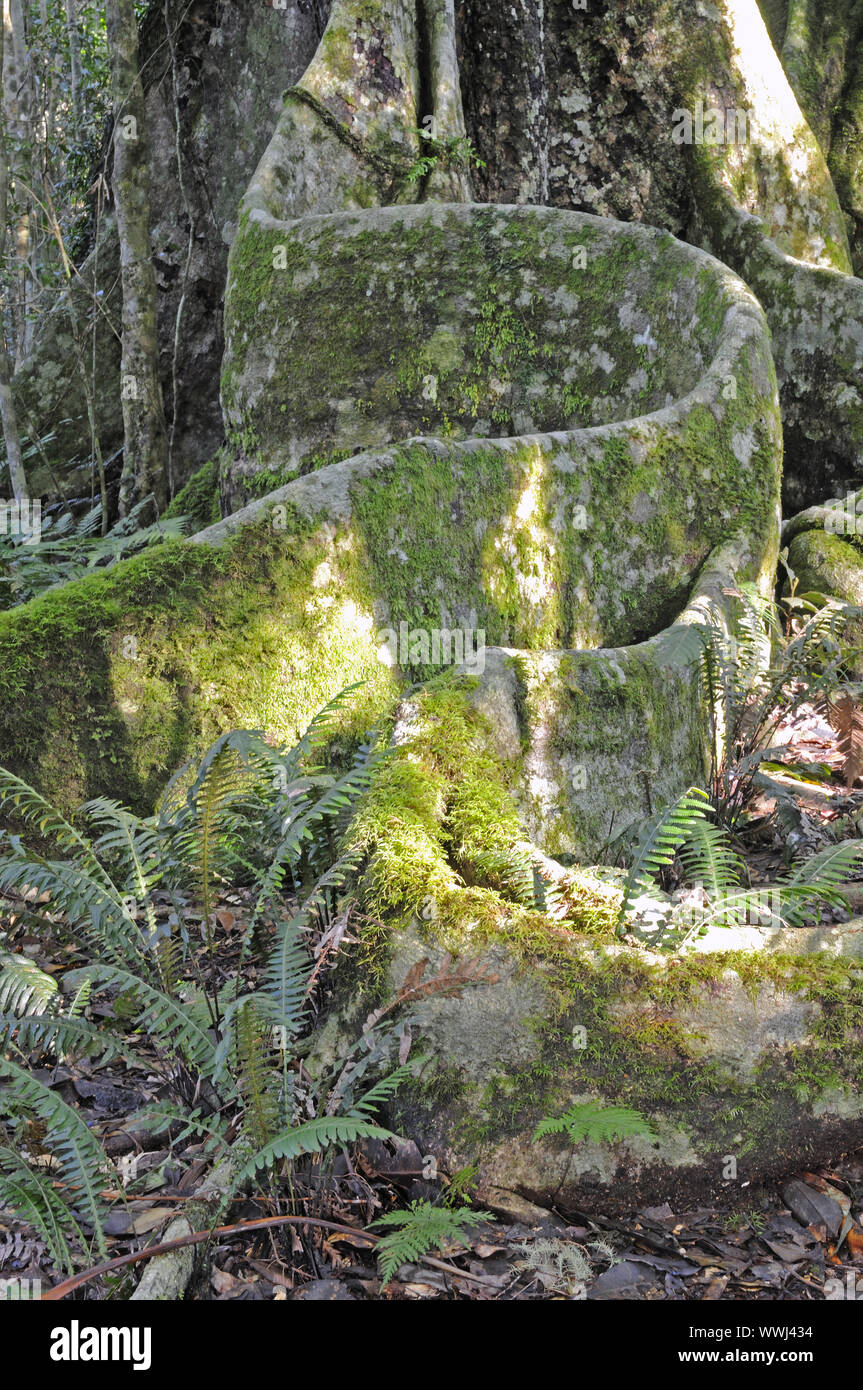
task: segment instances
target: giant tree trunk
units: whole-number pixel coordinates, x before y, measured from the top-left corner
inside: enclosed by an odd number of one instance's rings
[[[392,759],[374,779],[354,832],[366,920],[385,926],[394,993],[424,955],[484,953],[498,992],[431,1002],[420,1026],[449,1073],[411,1100],[404,1123],[453,1170],[477,1162],[481,1195],[516,1192],[583,1205],[582,1178],[639,1203],[716,1192],[737,1129],[748,1129],[747,1182],[859,1138],[860,1053],[820,976],[758,952],[818,951],[822,937],[745,925],[746,989],[731,964],[668,959],[668,985],[615,938],[614,885],[563,863],[585,862],[708,774],[703,761],[710,731],[697,674],[704,615],[728,631],[742,584],[770,595],[777,579],[784,433],[786,503],[823,499],[863,462],[863,282],[853,274],[847,223],[824,152],[836,148],[838,125],[812,132],[781,63],[808,0],[767,3],[773,44],[754,0],[652,0],[578,8],[568,0],[335,0],[326,33],[291,89],[233,223],[225,303],[223,519],[179,552],[167,547],[150,559],[145,593],[135,567],[107,575],[114,627],[95,635],[83,670],[78,629],[60,630],[47,712],[70,752],[65,801],[104,791],[151,807],[171,765],[230,724],[265,727],[275,741],[294,741],[316,710],[339,693],[340,739],[393,719]],[[523,1096],[525,1071],[552,1079],[561,1104],[596,1098],[634,1106],[656,1126],[656,1144],[570,1158],[554,1144],[531,1144],[544,1096]],[[8,617],[23,694],[0,717],[17,741],[15,769],[43,784],[57,769],[39,737],[47,713],[28,696],[44,654],[44,629],[24,610]],[[528,911],[516,885],[550,874],[555,887]],[[833,961],[856,1010],[863,999],[857,962]],[[93,747],[93,711],[126,758]],[[830,937],[837,955],[859,951],[858,929]],[[721,1117],[703,1097],[745,1109],[746,1125]],[[446,663],[458,667],[451,682],[422,687]],[[131,624],[138,661],[119,656]]]
[[[164,412],[157,329],[157,290],[151,250],[149,170],[145,103],[138,62],[138,33],[133,0],[107,0],[108,39],[110,48],[114,111],[114,149],[113,188],[117,216],[123,296],[121,386],[124,429],[124,458],[120,492],[120,515],[152,492],[160,506],[166,501],[168,485],[168,443]]]

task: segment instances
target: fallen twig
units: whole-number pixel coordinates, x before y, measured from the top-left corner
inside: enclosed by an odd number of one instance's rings
[[[353,1237],[360,1237],[372,1244],[377,1244],[381,1237],[344,1225],[318,1218],[299,1216],[280,1216],[263,1218],[228,1225],[197,1232],[152,1246],[114,1259],[69,1278],[41,1295],[41,1301],[58,1301],[91,1280],[131,1264],[187,1246],[204,1242],[216,1236],[223,1236],[287,1225],[315,1226]]]

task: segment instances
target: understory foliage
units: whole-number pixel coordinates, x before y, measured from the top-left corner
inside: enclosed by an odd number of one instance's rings
[[[257,733],[239,730],[219,737],[197,766],[183,768],[168,786],[157,815],[144,819],[104,797],[87,803],[70,822],[30,787],[8,772],[0,772],[0,804],[51,849],[38,851],[13,834],[4,835],[0,890],[31,930],[80,949],[90,963],[72,973],[72,993],[59,990],[54,976],[21,956],[0,958],[0,1131],[0,1202],[37,1226],[58,1265],[71,1271],[73,1248],[104,1255],[109,1200],[102,1194],[119,1186],[117,1171],[81,1115],[30,1070],[34,1061],[152,1055],[164,1081],[164,1099],[139,1118],[158,1130],[181,1121],[179,1143],[193,1134],[227,1173],[225,1202],[262,1177],[277,1194],[284,1177],[292,1189],[304,1171],[321,1172],[332,1154],[362,1138],[390,1138],[373,1116],[411,1072],[399,1025],[388,1015],[370,1019],[359,1040],[314,1080],[300,1063],[314,1022],[315,991],[322,971],[347,929],[341,900],[356,859],[338,850],[353,807],[383,755],[373,736],[340,776],[323,770],[316,755],[348,690],[319,714],[295,748],[273,748]],[[221,885],[247,883],[250,903],[236,976],[220,986],[215,967],[213,921]],[[113,1019],[96,1023],[87,1008],[97,994],[112,1000]],[[254,988],[244,982],[244,966],[257,955]],[[192,941],[199,921],[206,948]],[[42,1151],[50,1153],[50,1169],[38,1160]]]
[[[863,719],[860,715],[859,688],[847,678],[848,666],[858,651],[842,639],[849,622],[861,616],[861,610],[847,603],[813,594],[798,596],[795,591],[779,605],[761,597],[753,585],[742,585],[726,592],[736,608],[734,623],[727,625],[711,612],[705,625],[695,625],[702,641],[701,668],[709,722],[709,754],[708,789],[718,820],[733,830],[757,791],[763,790],[786,801],[788,790],[768,774],[774,760],[785,752],[785,746],[773,744],[778,730],[790,730],[802,716],[805,705],[822,709],[838,727],[848,775],[852,767],[863,767]]]
[[[747,869],[726,827],[708,818],[714,813],[707,792],[692,787],[647,823],[637,842],[625,885],[618,923],[619,935],[626,935],[628,919],[643,905],[639,900],[654,893],[660,874],[678,858],[688,881],[698,885],[700,899],[668,912],[668,920],[662,924],[664,935],[655,942],[678,948],[694,934],[703,933],[711,926],[800,926],[824,905],[845,910],[849,903],[840,889],[863,863],[863,838],[831,844],[812,856],[799,856],[788,872],[763,887],[746,887]]]
[[[17,534],[0,534],[0,610],[25,602],[49,589],[82,577],[96,568],[105,568],[162,540],[179,537],[187,531],[188,517],[179,515],[145,524],[144,520],[152,504],[152,499],[145,500],[102,535],[102,508],[99,502],[77,521],[68,509],[61,510],[56,517],[49,515],[41,519],[41,539],[25,527]]]
[[[815,708],[834,728],[848,786],[863,768],[863,719],[858,686],[847,678],[848,667],[858,651],[843,640],[850,620],[861,616],[857,607],[813,594],[797,596],[792,577],[792,593],[781,606],[762,598],[751,584],[726,592],[736,607],[735,621],[729,625],[711,610],[705,613],[706,621],[681,632],[677,665],[699,660],[709,724],[708,789],[692,787],[642,825],[633,845],[617,923],[618,935],[626,936],[632,916],[657,910],[656,888],[673,865],[697,891],[684,905],[665,904],[666,911],[652,935],[652,944],[675,949],[713,925],[801,926],[824,906],[848,910],[841,886],[858,871],[863,858],[863,841],[857,839],[831,844],[813,856],[798,855],[787,872],[767,885],[751,888],[736,838],[757,793],[773,798],[777,821],[790,830],[799,814],[788,786],[774,775],[790,770],[780,760],[788,746],[773,742],[778,730],[790,731]]]

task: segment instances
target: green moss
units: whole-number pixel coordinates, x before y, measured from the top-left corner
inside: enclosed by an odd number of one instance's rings
[[[221,511],[219,497],[219,482],[220,460],[218,456],[202,465],[167,507],[164,514],[165,518],[189,516],[197,529],[202,529],[221,520]]]
[[[394,931],[417,917],[434,938],[459,951],[468,939],[474,947],[503,938],[516,943],[522,935],[563,930],[541,912],[525,905],[524,830],[505,780],[505,769],[493,752],[488,723],[470,701],[470,682],[449,679],[419,693],[410,714],[411,738],[380,773],[351,826],[346,847],[363,854],[365,865],[359,886],[360,905],[371,920],[388,922]],[[613,934],[620,892],[577,870],[567,875],[563,891],[566,904],[567,929]],[[527,896],[532,897],[533,885],[528,872]]]
[[[510,1136],[525,1135],[544,1114],[555,1113],[579,1093],[655,1115],[685,1134],[694,1135],[705,1163],[731,1153],[742,1159],[754,1149],[765,1155],[799,1145],[802,1108],[836,1088],[854,1095],[863,1079],[863,972],[856,962],[834,958],[772,955],[732,951],[673,960],[665,965],[650,964],[630,953],[606,955],[586,951],[582,943],[533,928],[514,939],[552,987],[548,1014],[532,1021],[537,1050],[529,1063],[494,1073],[479,1087],[463,1074],[449,1076],[438,1106],[447,1108],[447,1128],[456,1136],[463,1152],[475,1157]],[[753,1077],[734,1076],[714,1058],[702,1058],[702,1039],[686,1033],[671,1012],[721,988],[728,969],[737,971],[755,996],[763,984],[813,999],[822,1011],[812,1042],[788,1049],[782,1057],[765,1056]],[[425,1084],[431,1095],[435,1079],[427,1077]]]
[[[0,615],[0,739],[4,763],[67,807],[86,797],[106,792],[141,810],[151,807],[164,781],[180,761],[229,727],[263,727],[279,738],[294,739],[319,707],[354,680],[365,680],[344,720],[344,739],[360,734],[394,694],[393,678],[376,659],[373,620],[361,547],[349,533],[334,535],[329,551],[323,551],[310,525],[286,509],[278,530],[268,520],[244,529],[220,550],[175,541]]]
[[[706,270],[691,340],[681,351],[675,305],[680,294],[691,296],[691,266],[668,238],[658,238],[648,257],[642,236],[622,234],[604,240],[593,227],[563,228],[524,209],[503,219],[499,208],[472,210],[469,220],[455,214],[395,217],[367,229],[349,219],[321,226],[268,228],[247,221],[232,253],[226,320],[227,349],[222,392],[231,425],[238,437],[251,428],[262,470],[280,474],[285,438],[292,439],[291,467],[307,472],[311,457],[322,449],[369,447],[424,432],[450,436],[505,435],[608,422],[664,405],[669,391],[678,396],[691,388],[695,361],[710,361],[730,290]],[[631,301],[642,310],[663,347],[639,341],[608,316],[608,303]],[[281,244],[284,269],[273,270],[273,256]],[[258,377],[267,381],[266,392],[253,389]]]

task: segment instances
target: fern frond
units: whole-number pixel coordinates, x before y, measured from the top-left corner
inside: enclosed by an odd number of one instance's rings
[[[106,1062],[122,1057],[134,1057],[134,1046],[105,1027],[96,1027],[85,1019],[68,1014],[47,1013],[22,1017],[0,1013],[0,1047],[7,1045],[14,1038],[19,1051],[26,1053],[38,1050],[45,1050],[60,1059],[70,1057],[100,1057]]]
[[[789,885],[798,884],[839,887],[858,871],[863,861],[863,839],[843,841],[825,848],[797,865],[782,882]]]
[[[852,789],[857,778],[863,774],[863,705],[849,693],[843,692],[831,698],[826,696],[823,703],[829,722],[837,737],[837,747],[843,759],[843,774],[848,790]]]
[[[169,1124],[180,1121],[184,1128],[171,1138],[174,1146],[180,1146],[191,1136],[205,1140],[213,1140],[220,1151],[226,1154],[232,1150],[228,1141],[229,1119],[217,1113],[205,1115],[199,1109],[181,1114],[175,1102],[167,1100],[149,1105],[134,1116],[135,1122],[145,1125],[155,1131],[161,1131]]]
[[[596,1143],[608,1143],[628,1138],[641,1136],[651,1139],[657,1138],[648,1122],[640,1112],[621,1106],[604,1106],[597,1101],[573,1105],[559,1117],[547,1117],[538,1124],[533,1135],[534,1141],[550,1135],[565,1133],[573,1144],[585,1141]]]
[[[727,895],[706,907],[696,926],[715,924],[730,927],[752,925],[765,925],[787,927],[799,925],[805,916],[823,904],[842,909],[848,904],[839,890],[826,884],[819,886],[813,884],[777,882],[768,887],[745,889]]]
[[[304,1155],[320,1153],[334,1147],[344,1147],[362,1138],[385,1140],[394,1138],[391,1132],[367,1120],[364,1116],[349,1113],[337,1116],[324,1116],[293,1127],[254,1154],[237,1174],[237,1186],[253,1177],[261,1168],[269,1168],[283,1160],[292,1161]]]
[[[269,1021],[272,1026],[281,1029],[287,1039],[296,1036],[302,1028],[306,1014],[306,1000],[312,963],[296,917],[277,927],[277,942],[275,948],[269,952],[259,992],[267,999]]]
[[[114,856],[123,864],[127,877],[123,895],[132,897],[144,910],[151,938],[156,938],[157,924],[151,894],[163,879],[169,864],[165,846],[152,822],[143,820],[118,804],[102,797],[85,804],[80,810],[93,824],[106,827],[94,845],[94,852],[101,857]]]
[[[0,1208],[5,1207],[37,1230],[44,1241],[56,1265],[72,1275],[75,1268],[70,1241],[87,1251],[88,1243],[72,1212],[55,1189],[49,1176],[29,1166],[23,1158],[12,1149],[0,1146]]]
[[[106,956],[120,964],[138,964],[142,957],[142,941],[136,923],[119,891],[102,877],[88,874],[73,861],[49,861],[26,855],[18,846],[18,852],[0,861],[0,888],[35,891],[39,895],[48,894],[51,910],[65,913],[68,926],[94,956]]]
[[[307,756],[311,750],[325,743],[344,706],[356,692],[362,688],[365,682],[359,681],[351,684],[339,692],[314,715],[297,745],[300,756]]]
[[[728,834],[722,827],[713,824],[705,819],[696,819],[691,825],[686,837],[679,849],[679,856],[690,881],[700,881],[710,899],[719,898],[740,885],[744,869],[742,861],[732,848]]]
[[[50,1010],[57,1003],[58,987],[54,978],[42,970],[27,957],[2,954],[0,958],[0,1014],[7,1012],[14,1015],[43,1014]]]
[[[279,1122],[278,1095],[281,1077],[271,1064],[265,1029],[252,1001],[246,999],[238,1010],[236,1028],[237,1072],[237,1088],[243,1103],[243,1133],[258,1150],[265,1147],[273,1137]]]
[[[135,997],[139,1008],[136,1024],[170,1053],[178,1053],[189,1063],[205,1075],[212,1077],[216,1070],[216,1047],[204,1027],[191,1016],[187,1007],[150,983],[129,971],[113,965],[94,964],[86,968],[87,975],[96,987],[112,986]]]
[[[401,1085],[413,1076],[417,1067],[423,1059],[417,1058],[414,1062],[400,1066],[376,1083],[361,1097],[354,1101],[353,1110],[361,1114],[373,1114],[398,1091]]]
[[[85,1213],[88,1223],[92,1226],[99,1253],[107,1255],[104,1225],[107,1210],[99,1193],[104,1184],[103,1170],[113,1171],[104,1151],[80,1115],[51,1089],[21,1067],[7,1058],[0,1056],[0,1076],[9,1082],[7,1089],[0,1089],[0,1110],[10,1113],[33,1113],[46,1125],[46,1142],[62,1167],[70,1200]]]
[[[701,659],[707,646],[711,639],[711,628],[706,624],[677,622],[666,629],[654,639],[653,648],[656,659],[659,665],[672,670],[682,670],[691,667]]]
[[[393,1279],[401,1265],[416,1262],[433,1249],[443,1250],[453,1243],[463,1244],[467,1228],[492,1222],[494,1218],[490,1212],[443,1206],[433,1206],[430,1202],[417,1200],[411,1203],[408,1209],[390,1212],[370,1224],[370,1229],[385,1228],[391,1232],[378,1243],[377,1252],[383,1287]]]
[[[709,802],[707,794],[698,788],[690,788],[668,807],[652,818],[637,842],[625,885],[617,926],[623,923],[636,894],[649,891],[660,869],[672,863],[675,853],[690,833],[694,822],[705,819],[705,809]]]
[[[367,790],[384,755],[382,754],[363,763],[353,766],[330,786],[314,804],[297,815],[292,807],[283,824],[282,857],[290,856],[295,859],[299,856],[305,842],[312,839],[315,827],[325,820],[334,818],[351,806]]]
[[[6,769],[0,766],[0,808],[10,808],[24,821],[35,826],[40,835],[53,842],[61,849],[73,850],[89,874],[109,888],[115,887],[96,857],[91,842],[65,818],[39,793],[27,783]]]

